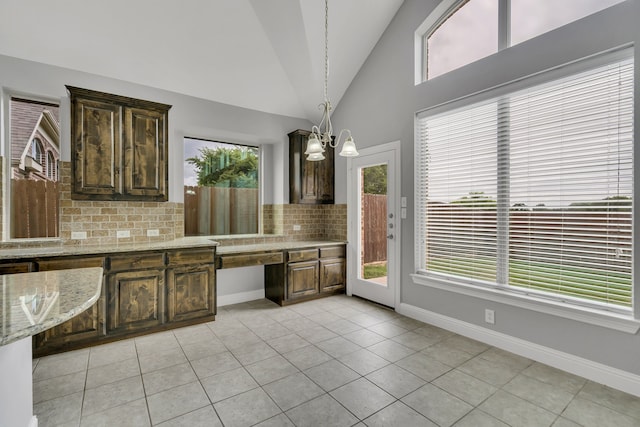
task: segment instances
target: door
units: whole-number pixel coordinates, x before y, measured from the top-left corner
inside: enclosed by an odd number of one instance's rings
[[[400,225],[397,208],[400,194],[400,166],[400,142],[394,142],[360,150],[360,156],[348,159],[349,184],[348,189],[348,233],[349,241],[347,293],[368,299],[393,308],[399,300],[399,277]]]

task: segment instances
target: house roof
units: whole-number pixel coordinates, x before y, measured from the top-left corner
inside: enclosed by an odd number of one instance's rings
[[[10,107],[11,109],[11,160],[19,160],[25,148],[30,141],[36,128],[41,122],[44,119],[49,122],[45,116],[55,120],[55,124],[58,128],[57,131],[59,134],[59,107],[54,105],[28,101],[12,99]]]
[[[191,0],[184,2],[173,0],[118,0],[102,1],[68,0],[61,2],[45,0],[1,0],[0,15],[7,18],[0,27],[0,54],[78,70],[256,110],[319,121],[321,114],[317,107],[323,97],[324,67],[324,19],[325,5],[323,0]],[[329,95],[334,109],[404,0],[329,0],[329,50],[330,62]]]

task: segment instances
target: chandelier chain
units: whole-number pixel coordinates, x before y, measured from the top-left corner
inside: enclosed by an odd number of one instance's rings
[[[329,64],[328,51],[328,0],[325,0],[325,58],[325,62],[324,91],[324,98],[327,103],[328,100],[328,83],[329,67],[328,62]]]

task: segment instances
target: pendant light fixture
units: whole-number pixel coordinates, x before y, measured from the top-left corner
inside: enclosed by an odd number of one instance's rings
[[[339,155],[346,157],[354,157],[358,155],[354,141],[351,135],[351,131],[347,129],[341,130],[337,138],[334,138],[330,114],[332,110],[332,106],[328,96],[329,57],[328,56],[328,0],[325,0],[325,53],[324,96],[324,102],[318,106],[323,112],[322,118],[318,126],[314,125],[311,130],[305,153],[308,161],[320,161],[325,159],[324,152],[327,147],[336,148],[339,144],[343,134],[346,132],[347,136]]]

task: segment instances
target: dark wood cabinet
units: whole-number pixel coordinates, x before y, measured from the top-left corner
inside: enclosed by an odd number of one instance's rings
[[[302,130],[297,130],[288,134],[289,138],[289,165],[290,203],[295,204],[334,204],[334,148],[327,148],[324,153],[325,159],[321,161],[307,161],[304,154],[310,132]]]
[[[265,265],[265,297],[281,305],[286,305],[320,297],[344,292],[346,281],[346,250],[345,245],[336,245],[327,247],[298,249],[285,251],[284,257],[286,262],[279,264]]]
[[[316,295],[319,291],[318,285],[319,271],[319,264],[317,260],[316,261],[312,261],[289,263],[287,266],[287,299],[293,299],[310,295]]]
[[[169,322],[181,321],[216,314],[216,301],[214,285],[215,281],[214,255],[211,250],[191,253],[179,252],[169,254],[169,267],[167,271],[167,311]]]
[[[52,348],[63,349],[75,343],[97,338],[105,335],[104,308],[104,282],[103,290],[97,302],[87,310],[77,315],[71,319],[34,336],[33,343],[35,355],[43,348]],[[38,271],[48,271],[75,268],[104,267],[104,257],[62,257],[64,258],[45,259],[36,261]]]
[[[108,297],[107,308],[107,333],[122,331],[129,331],[144,330],[163,324],[164,316],[162,309],[164,302],[163,294],[164,288],[164,271],[161,267],[136,271],[124,271],[107,275],[107,293]]]
[[[168,171],[167,154],[168,112],[172,106],[68,86],[71,102],[71,112],[72,198],[84,200],[127,200],[166,201],[168,197],[167,188]]]

